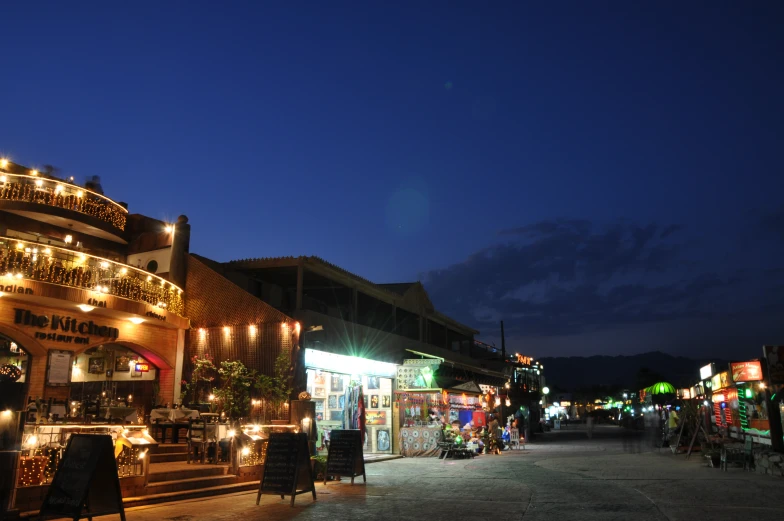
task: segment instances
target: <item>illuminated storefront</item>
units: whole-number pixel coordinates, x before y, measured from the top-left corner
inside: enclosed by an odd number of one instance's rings
[[[304,355],[307,378],[307,389],[315,405],[318,436],[316,447],[320,453],[326,454],[330,433],[333,429],[359,428],[359,414],[362,408],[365,413],[365,433],[364,452],[374,454],[392,454],[393,426],[393,411],[392,402],[394,381],[397,365],[390,363],[331,353],[307,348]],[[362,407],[357,403],[360,395],[362,399]]]

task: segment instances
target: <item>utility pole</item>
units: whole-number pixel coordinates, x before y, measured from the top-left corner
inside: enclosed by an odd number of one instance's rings
[[[505,340],[504,329],[504,323],[502,319],[500,323],[501,327],[501,334],[502,354],[502,358],[505,362],[506,358]]]

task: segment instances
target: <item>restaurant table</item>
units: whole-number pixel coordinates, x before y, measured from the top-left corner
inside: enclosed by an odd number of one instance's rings
[[[440,427],[429,427],[418,426],[414,427],[404,427],[400,429],[399,438],[399,445],[401,448],[401,454],[405,457],[435,457],[439,455],[441,451],[439,445],[443,440],[443,435]]]
[[[178,409],[164,408],[160,408],[156,409],[153,409],[150,414],[150,420],[153,421],[157,420],[173,422],[182,419],[195,419],[199,418],[199,414],[197,410],[188,409],[182,408]]]
[[[135,407],[113,406],[103,407],[100,409],[103,413],[102,416],[107,419],[122,419],[123,421],[136,423],[137,419],[137,410]]]

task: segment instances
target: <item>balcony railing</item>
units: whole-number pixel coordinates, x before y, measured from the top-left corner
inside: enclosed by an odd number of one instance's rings
[[[38,176],[13,174],[0,172],[0,200],[32,203],[67,209],[105,221],[120,231],[124,231],[128,212],[123,206],[102,195],[68,183],[63,181]]]
[[[0,237],[0,276],[32,280],[98,292],[139,302],[147,303],[183,316],[184,308],[182,289],[162,278],[131,266],[72,250],[4,237]]]

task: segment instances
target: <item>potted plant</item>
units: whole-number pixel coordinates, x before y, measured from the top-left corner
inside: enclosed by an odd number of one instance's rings
[[[261,399],[261,413],[264,423],[270,422],[275,423],[281,421],[276,419],[274,421],[271,416],[280,416],[280,412],[283,404],[287,403],[291,389],[288,376],[289,368],[289,357],[287,351],[283,351],[276,357],[274,375],[271,376],[260,374],[256,376],[255,384],[255,388]],[[288,420],[281,420],[287,422]]]
[[[190,382],[185,383],[183,396],[188,405],[197,406],[200,404],[207,404],[207,397],[210,388],[214,382],[217,369],[210,354],[206,354],[202,356],[196,355],[191,358],[192,369]]]

